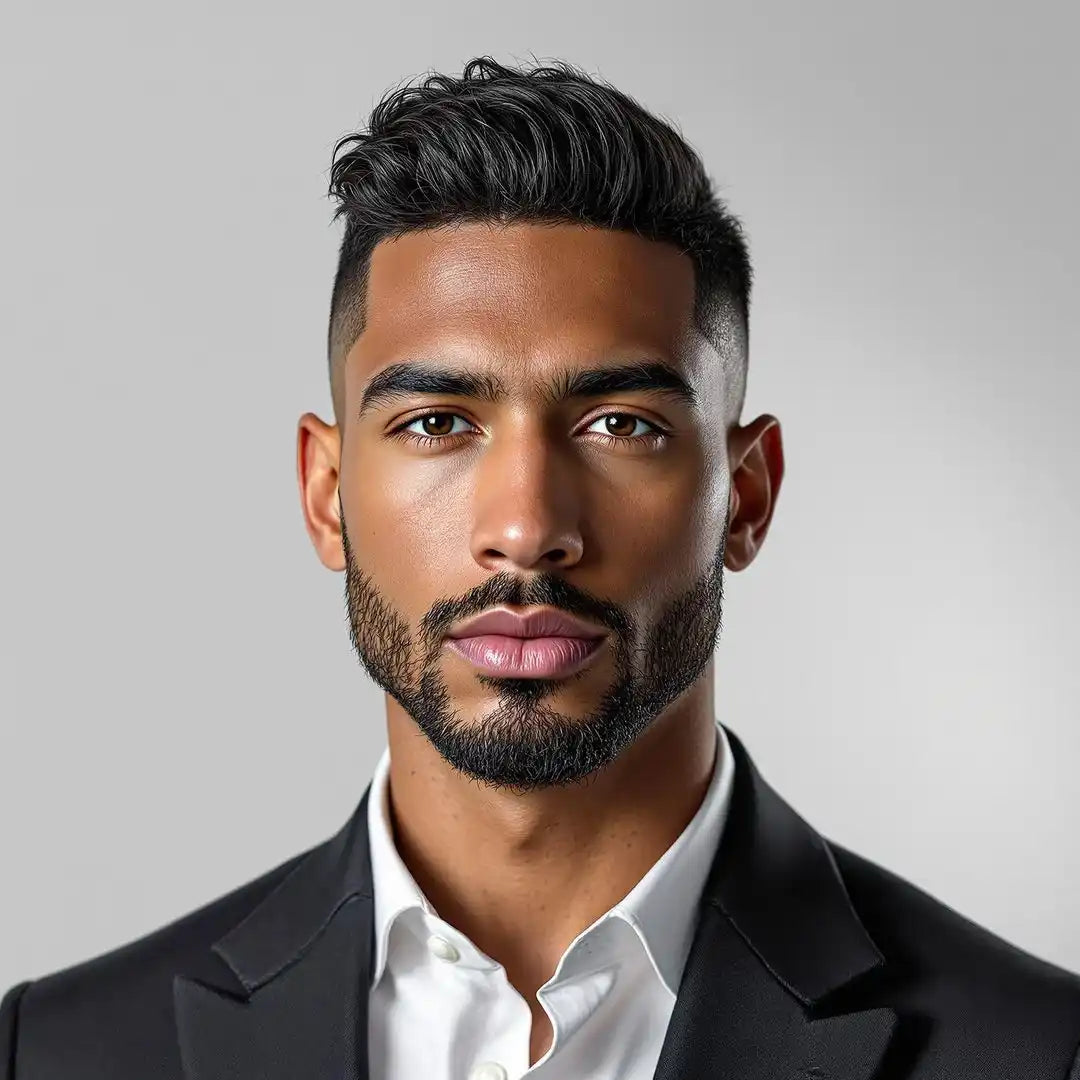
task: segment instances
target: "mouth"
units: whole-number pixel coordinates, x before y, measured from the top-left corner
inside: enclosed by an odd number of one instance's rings
[[[577,637],[563,636],[523,637],[486,633],[474,636],[448,638],[445,643],[450,650],[466,660],[482,673],[500,677],[529,678],[564,678],[585,668],[598,654],[605,637]]]

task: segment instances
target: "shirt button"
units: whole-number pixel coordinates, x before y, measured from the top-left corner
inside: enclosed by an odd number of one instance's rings
[[[493,1062],[485,1062],[475,1067],[469,1074],[469,1080],[507,1080],[507,1071],[501,1064]]]
[[[427,946],[434,955],[448,962],[455,962],[461,957],[457,948],[445,938],[438,935],[431,935],[427,940]],[[480,1076],[476,1080],[488,1080],[487,1076]],[[490,1080],[497,1080],[494,1076]]]

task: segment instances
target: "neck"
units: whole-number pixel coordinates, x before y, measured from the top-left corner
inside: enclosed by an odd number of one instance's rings
[[[399,855],[438,914],[506,968],[511,983],[529,1000],[554,971],[557,962],[574,938],[625,897],[680,835],[699,808],[712,777],[716,754],[713,662],[700,678],[661,714],[619,758],[584,784],[520,795],[480,785],[450,768],[395,700],[388,697],[389,797],[395,844]]]

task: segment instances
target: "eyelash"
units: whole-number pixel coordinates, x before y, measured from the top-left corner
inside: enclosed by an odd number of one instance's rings
[[[430,410],[405,421],[390,431],[388,436],[426,447],[439,443],[445,443],[462,436],[467,433],[461,432],[439,436],[424,435],[404,430],[412,424],[432,416],[448,416],[466,419],[461,415],[448,410]],[[614,436],[597,433],[590,433],[594,438],[598,438],[606,446],[621,443],[633,443],[644,442],[649,445],[657,445],[671,435],[654,422],[630,412],[622,411],[612,411],[595,417],[589,426],[609,416],[627,417],[652,426],[655,430],[647,435],[631,436]]]

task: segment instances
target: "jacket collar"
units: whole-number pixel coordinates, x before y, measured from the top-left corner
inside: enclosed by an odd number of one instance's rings
[[[229,967],[241,994],[247,997],[301,959],[328,926],[343,905],[353,899],[373,903],[366,807],[371,790],[370,783],[356,809],[342,828],[327,841],[311,850],[281,884],[240,922],[211,946],[213,951]]]
[[[883,966],[884,958],[856,914],[826,843],[761,777],[741,741],[725,726],[735,761],[734,787],[728,820],[703,890],[698,922],[656,1078],[711,1076],[709,1063],[700,1058],[700,1038],[707,1029],[712,1045],[744,1070],[731,1075],[765,1078],[788,1047],[798,1068],[812,1047],[822,1060],[843,1060],[846,1071],[827,1073],[860,1080],[871,1075],[896,1021],[890,1009],[879,1009],[813,1022],[812,1010],[823,998],[858,977]],[[369,785],[352,816],[336,835],[301,858],[291,873],[240,922],[212,946],[215,964],[203,963],[174,979],[174,994],[182,1056],[188,1080],[220,1080],[233,1075],[259,1075],[268,1080],[312,1070],[310,1062],[352,1077],[367,1078],[367,997],[374,961],[374,909],[368,833]],[[747,994],[761,1002],[758,1015],[746,1014]],[[741,1015],[748,1028],[728,1030],[733,1015]]]
[[[805,1005],[811,1006],[856,977],[885,964],[884,957],[859,919],[825,840],[777,794],[758,772],[740,739],[728,730],[736,761],[731,817],[705,885],[704,899],[719,909],[774,976]]]

